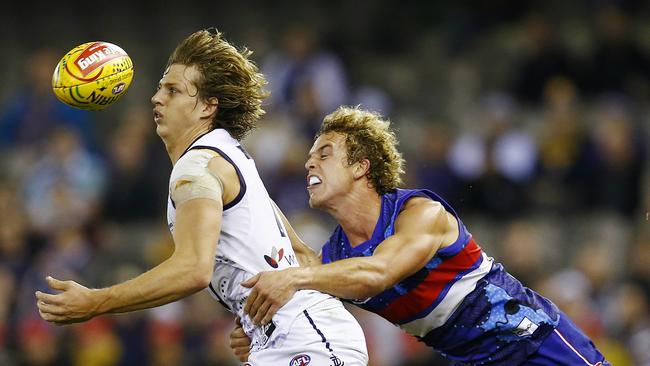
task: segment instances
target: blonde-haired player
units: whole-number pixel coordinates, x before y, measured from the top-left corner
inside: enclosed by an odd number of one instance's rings
[[[310,206],[328,212],[339,224],[323,247],[320,259],[312,252],[313,262],[323,263],[307,267],[260,273],[242,285],[253,288],[244,310],[263,325],[273,313],[267,310],[280,305],[298,289],[315,289],[346,299],[365,309],[381,316],[457,363],[464,365],[583,365],[601,366],[609,364],[586,335],[549,300],[524,286],[484,252],[452,207],[435,193],[425,189],[400,189],[403,160],[397,148],[397,139],[388,121],[378,114],[358,108],[341,107],[326,117],[309,152],[306,164]],[[232,345],[239,356],[243,353],[237,347],[248,342],[237,328],[232,334]],[[296,242],[296,250],[311,254],[301,242]]]
[[[180,43],[172,54],[152,101],[157,132],[163,141],[174,167],[171,174],[167,217],[176,248],[171,257],[149,271],[129,281],[106,288],[92,290],[74,282],[48,278],[49,285],[61,293],[55,294],[37,293],[39,311],[45,320],[61,324],[84,321],[100,314],[126,312],[157,306],[177,300],[207,287],[212,295],[231,311],[240,317],[242,326],[252,342],[249,365],[261,365],[367,365],[367,353],[363,333],[357,322],[343,307],[337,298],[311,290],[297,292],[276,314],[266,326],[258,326],[242,311],[250,290],[241,286],[241,282],[261,271],[286,269],[299,266],[290,242],[295,233],[270,198],[258,174],[253,160],[238,143],[255,125],[264,112],[260,105],[266,96],[263,77],[249,58],[249,50],[238,51],[214,29],[195,32]]]

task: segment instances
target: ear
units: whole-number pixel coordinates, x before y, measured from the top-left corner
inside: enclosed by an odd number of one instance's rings
[[[370,161],[367,159],[362,159],[361,161],[356,163],[354,169],[353,173],[354,179],[359,179],[365,176],[366,176],[369,171],[370,167]]]
[[[215,97],[211,97],[204,103],[203,104],[203,108],[202,112],[205,117],[209,117],[212,118],[217,113],[218,109],[218,99]]]

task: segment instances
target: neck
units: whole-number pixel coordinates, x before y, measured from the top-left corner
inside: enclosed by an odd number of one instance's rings
[[[371,238],[381,211],[381,196],[373,190],[370,190],[358,193],[352,192],[345,197],[345,201],[341,202],[328,210],[329,212],[341,226],[353,247],[365,242]]]
[[[173,166],[185,151],[196,139],[210,131],[208,127],[197,126],[196,128],[187,129],[183,134],[175,138],[167,137],[161,137],[165,145],[168,154]]]

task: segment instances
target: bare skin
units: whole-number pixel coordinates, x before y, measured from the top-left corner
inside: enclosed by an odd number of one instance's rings
[[[371,257],[351,258],[323,265],[320,258],[303,243],[295,234],[291,237],[294,250],[307,259],[301,259],[301,267],[271,272],[261,272],[241,285],[253,288],[245,306],[245,311],[258,323],[265,324],[270,321],[274,313],[290,299],[294,292],[300,289],[314,289],[347,299],[362,299],[378,294],[416,272],[426,264],[438,250],[452,244],[459,235],[457,219],[445,210],[440,203],[421,197],[415,197],[407,201],[396,221],[395,234],[380,244]],[[309,158],[305,166],[308,172],[307,181],[317,179],[321,183],[308,185],[311,207],[325,210],[336,219],[343,229],[353,247],[371,239],[381,208],[381,197],[374,189],[366,177],[371,162],[366,160],[353,164],[348,164],[344,135],[333,133],[322,135],[317,139],[309,153]],[[230,335],[231,347],[238,358],[244,363],[247,359],[251,342],[241,328],[237,326]]]
[[[163,262],[146,272],[128,281],[107,288],[90,289],[74,281],[62,281],[48,276],[47,281],[54,293],[36,292],[37,304],[41,318],[59,325],[86,321],[100,314],[128,312],[162,305],[190,295],[208,286],[212,275],[217,244],[220,234],[223,202],[231,202],[240,190],[239,181],[233,167],[219,155],[215,154],[208,167],[223,183],[222,201],[199,198],[183,202],[177,206],[175,227],[173,235],[175,246],[173,254]],[[158,90],[152,98],[157,132],[165,144],[171,161],[175,163],[190,143],[210,129],[210,123],[218,108],[218,102],[215,97],[205,101],[198,98],[194,81],[199,73],[195,68],[174,64],[163,75]]]
[[[271,272],[262,272],[241,284],[252,289],[244,309],[257,323],[268,324],[276,310],[286,303],[298,289],[313,289],[347,299],[363,299],[377,295],[418,271],[441,249],[453,243],[458,238],[458,224],[454,216],[448,213],[440,203],[421,197],[414,197],[408,201],[396,220],[395,234],[383,241],[376,249],[372,256],[346,259],[324,265],[313,260],[314,265]],[[316,175],[322,183],[309,186],[311,206],[323,209],[335,217],[354,246],[369,240],[376,224],[381,204],[381,198],[368,181],[366,174],[370,164],[367,160],[351,165],[347,163],[347,152],[344,136],[332,133],[320,136],[315,142],[306,165],[309,177]]]

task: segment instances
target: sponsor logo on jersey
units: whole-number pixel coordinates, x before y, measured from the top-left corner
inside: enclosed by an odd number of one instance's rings
[[[275,248],[277,247],[272,247],[272,251],[270,256],[264,254],[264,258],[269,265],[273,268],[278,268],[278,262],[282,260],[284,256],[284,251],[282,247],[279,251]]]
[[[311,358],[309,355],[305,354],[301,354],[296,356],[290,361],[289,366],[306,366],[310,364]]]

